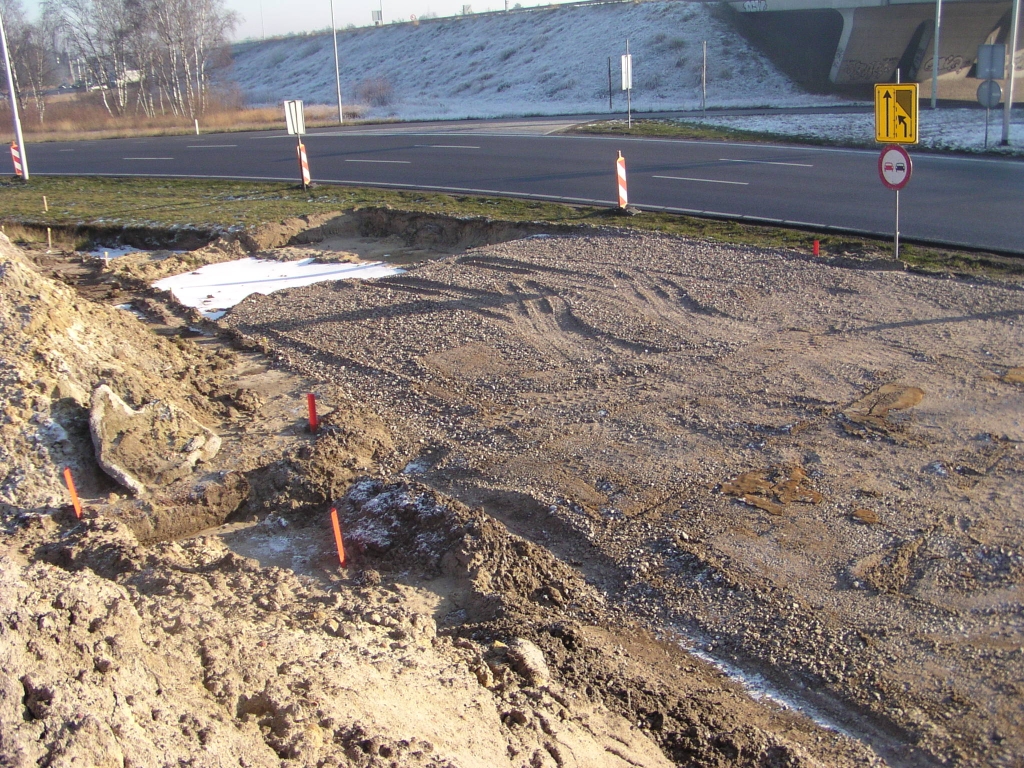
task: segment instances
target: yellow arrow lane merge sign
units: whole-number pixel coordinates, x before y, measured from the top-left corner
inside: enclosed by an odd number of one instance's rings
[[[916,144],[918,140],[918,83],[908,83],[906,84],[875,84],[875,141],[888,144]]]

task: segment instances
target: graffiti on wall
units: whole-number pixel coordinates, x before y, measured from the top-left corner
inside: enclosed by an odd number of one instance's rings
[[[861,83],[884,82],[894,73],[899,60],[897,57],[887,57],[869,62],[854,60],[843,62],[835,80],[836,84],[849,83]]]

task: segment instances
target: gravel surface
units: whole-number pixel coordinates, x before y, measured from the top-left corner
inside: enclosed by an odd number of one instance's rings
[[[1023,293],[1019,284],[910,273],[889,262],[817,259],[795,252],[728,247],[661,236],[610,233],[601,235],[538,237],[467,251],[376,282],[324,284],[244,301],[222,320],[248,343],[271,350],[295,369],[371,406],[389,426],[409,476],[484,510],[573,566],[614,604],[657,627],[680,631],[711,656],[763,679],[862,739],[894,764],[1012,764],[1024,750],[1024,629],[1021,622],[1024,521]]]
[[[429,411],[375,412],[368,406],[403,394],[383,381],[364,393],[271,365],[296,352],[293,346],[265,347],[270,356],[236,350],[199,328],[197,317],[96,260],[38,250],[26,255],[0,235],[0,391],[4,396],[0,440],[0,746],[2,765],[277,766],[548,768],[555,766],[881,766],[872,748],[773,701],[754,699],[712,665],[682,650],[678,635],[646,619],[630,568],[596,549],[527,491],[505,496],[499,520],[479,504],[470,508],[436,487],[445,460],[441,441],[421,442],[414,417]],[[148,479],[144,494],[134,495],[99,469],[88,429],[90,393],[107,385],[134,407],[161,401],[187,410],[222,437],[222,447],[189,477]],[[61,469],[71,467],[83,505],[81,520],[71,509]],[[322,424],[314,435],[305,426],[307,392],[320,397]],[[329,511],[337,510],[346,538],[346,567],[340,567]],[[229,255],[216,248],[192,254],[190,267]],[[159,272],[167,254],[152,254],[150,266]],[[498,485],[477,484],[479,492],[504,493]],[[482,432],[473,438],[480,456],[487,442]],[[478,370],[468,357],[457,369]]]

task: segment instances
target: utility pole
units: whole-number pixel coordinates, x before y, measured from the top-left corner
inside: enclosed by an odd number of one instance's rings
[[[613,97],[612,74],[612,59],[609,55],[608,60],[608,84],[609,106],[610,113],[613,109]]]
[[[9,54],[7,39],[2,17],[0,15],[0,45],[2,45],[8,87],[16,141],[20,153],[22,168],[22,180],[29,181],[29,168],[18,108],[12,73],[12,65]]]
[[[339,125],[344,125],[340,83],[340,68],[338,50],[334,8],[334,0],[330,0],[332,33],[334,50],[335,65],[336,73],[337,97],[339,121]]]
[[[1013,11],[1011,17],[1011,31],[1009,49],[1009,69],[1007,85],[1007,93],[1005,98],[1004,109],[1002,139],[1001,143],[1004,147],[1009,145],[1010,118],[1014,95],[1015,72],[1014,63],[1018,42],[1018,31],[1020,20],[1020,14],[1021,0],[1014,0]]]
[[[941,19],[942,0],[936,0],[935,20],[934,24],[933,45],[933,61],[932,74],[931,97],[931,109],[936,109],[937,105],[937,89],[939,66],[939,51]]]

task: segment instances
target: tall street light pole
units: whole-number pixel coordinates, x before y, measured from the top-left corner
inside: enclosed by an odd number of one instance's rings
[[[334,0],[330,0],[331,14],[331,20],[336,74],[337,94],[338,112],[340,125],[344,125],[340,83],[340,69],[337,40],[334,9]]]
[[[29,169],[15,91],[12,70],[12,65],[9,54],[7,40],[2,17],[0,15],[0,44],[2,48],[6,72],[7,83],[10,99],[16,140],[20,154],[22,167],[22,179],[25,181],[29,180]]]
[[[939,51],[941,20],[942,0],[936,0],[935,18],[933,40],[933,61],[932,74],[931,97],[931,109],[936,109],[937,103],[937,90],[939,67]]]
[[[1002,139],[1001,144],[1005,146],[1009,145],[1010,118],[1014,94],[1015,71],[1014,64],[1018,42],[1018,32],[1020,20],[1020,14],[1021,0],[1014,0],[1013,11],[1011,17],[1011,30],[1009,50],[1009,69],[1007,85],[1007,92],[1005,97],[1003,121]]]

